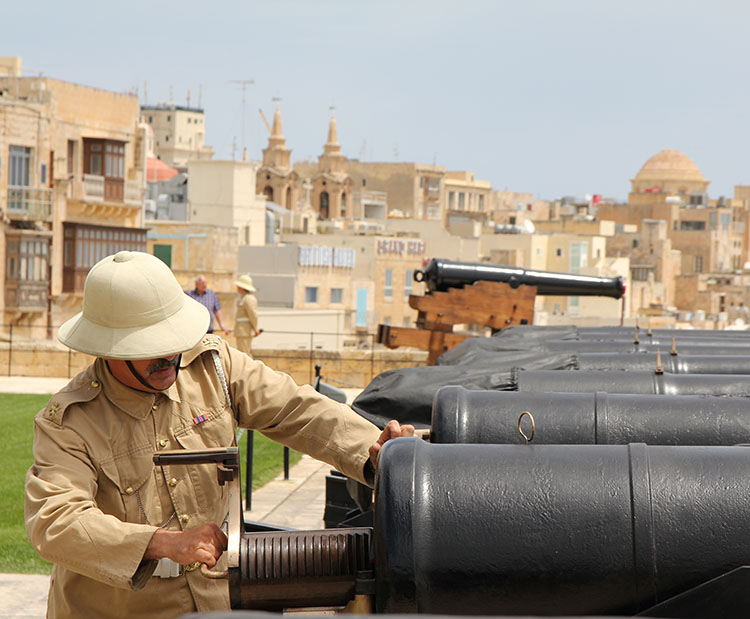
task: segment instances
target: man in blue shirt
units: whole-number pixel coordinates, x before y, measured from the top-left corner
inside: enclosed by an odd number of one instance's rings
[[[200,303],[208,309],[210,316],[210,321],[207,333],[214,333],[214,317],[215,317],[219,327],[226,335],[230,334],[231,330],[224,327],[221,314],[221,306],[217,296],[214,290],[207,288],[207,279],[202,275],[198,275],[195,280],[195,289],[186,292],[186,294]]]

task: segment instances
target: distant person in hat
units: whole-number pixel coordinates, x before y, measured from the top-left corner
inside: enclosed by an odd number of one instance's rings
[[[234,445],[237,425],[258,430],[267,436],[330,464],[350,477],[372,485],[379,448],[391,437],[413,435],[413,427],[391,422],[383,432],[351,410],[234,349],[216,335],[206,335],[210,317],[205,307],[184,294],[173,274],[162,261],[146,253],[122,251],[95,264],[86,278],[82,311],[59,327],[58,338],[68,347],[97,357],[93,363],[56,394],[35,418],[34,461],[26,476],[25,522],[30,541],[44,559],[54,563],[48,600],[49,618],[126,617],[173,618],[187,613],[230,610],[227,581],[206,578],[197,567],[201,564],[223,570],[227,538],[219,527],[227,515],[226,493],[217,482],[215,465],[154,466],[153,455],[160,450],[222,448]]]
[[[258,302],[255,296],[256,289],[253,284],[253,281],[250,275],[244,274],[235,283],[237,288],[238,296],[236,312],[235,327],[234,331],[236,340],[236,348],[249,355],[251,354],[252,340],[259,333],[258,326],[258,318],[257,314]]]
[[[214,316],[219,327],[226,335],[230,334],[231,330],[224,327],[221,312],[221,305],[217,295],[214,290],[207,287],[207,281],[204,275],[198,275],[195,279],[195,288],[186,292],[186,294],[200,303],[208,309],[210,315],[210,319],[207,333],[214,333]]]

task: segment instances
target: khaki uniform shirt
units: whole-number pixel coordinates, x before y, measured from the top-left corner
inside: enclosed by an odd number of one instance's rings
[[[198,570],[173,578],[151,577],[157,562],[142,559],[156,527],[186,529],[211,521],[220,524],[227,513],[223,488],[217,484],[215,465],[155,466],[151,456],[160,449],[231,447],[237,425],[262,431],[266,436],[327,462],[349,476],[362,481],[369,448],[381,431],[346,407],[316,393],[310,386],[297,386],[288,375],[276,372],[230,347],[217,336],[207,335],[199,346],[183,355],[177,381],[167,390],[153,394],[135,390],[117,382],[101,358],[74,379],[35,417],[34,462],[26,477],[26,525],[31,542],[43,558],[54,563],[48,605],[49,617],[175,617],[187,612],[229,609],[227,581],[206,579]],[[210,351],[218,349],[233,404],[229,409]]]
[[[258,320],[257,315],[258,301],[254,294],[247,292],[238,297],[236,312],[236,319],[234,333],[236,338],[253,338],[257,333]]]

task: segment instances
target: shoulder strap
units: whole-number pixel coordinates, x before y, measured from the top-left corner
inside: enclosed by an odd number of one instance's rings
[[[232,406],[231,399],[228,388],[225,374],[220,359],[219,352],[213,348],[211,352],[214,364],[222,386],[226,400],[227,405],[231,408]],[[244,428],[240,428],[235,436],[234,445],[238,444],[244,432]]]

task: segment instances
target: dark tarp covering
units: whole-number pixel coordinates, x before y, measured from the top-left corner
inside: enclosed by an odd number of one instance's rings
[[[510,351],[527,351],[537,355],[544,349],[543,342],[550,340],[577,340],[578,332],[576,327],[565,326],[557,327],[511,326],[497,333],[490,338],[484,337],[469,338],[459,345],[440,356],[437,361],[437,365],[442,366],[462,364],[466,365],[473,364],[478,361],[489,364],[489,358],[498,359],[499,363],[503,364],[503,357],[502,353]],[[542,369],[555,369],[546,367]]]
[[[467,389],[484,390],[516,390],[510,371],[515,368],[532,369],[575,369],[576,355],[565,353],[549,353],[510,351],[506,352],[493,352],[480,360],[467,360],[467,364],[438,366],[422,366],[386,371],[375,377],[352,404],[352,409],[382,429],[390,419],[396,419],[401,423],[409,423],[418,428],[430,428],[433,398],[440,387],[447,385],[460,385]],[[479,341],[486,341],[492,338],[475,338]]]

